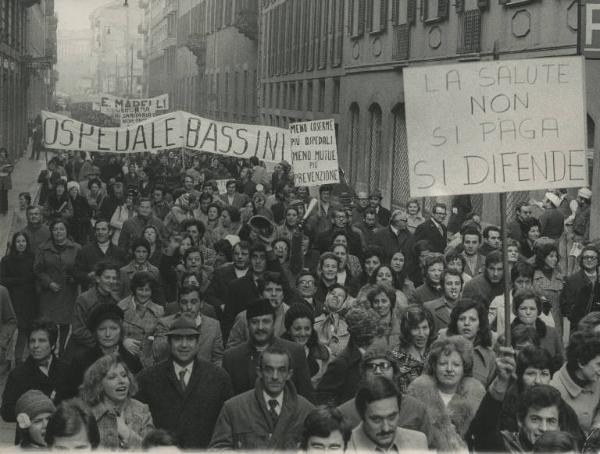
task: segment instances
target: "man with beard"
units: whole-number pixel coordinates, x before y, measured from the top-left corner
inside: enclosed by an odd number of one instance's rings
[[[281,264],[274,254],[270,244],[257,243],[252,246],[250,250],[250,264],[248,272],[242,277],[233,281],[228,283],[228,288],[227,297],[223,311],[222,325],[225,337],[226,339],[235,321],[235,317],[246,308],[247,304],[259,297],[260,293],[258,284],[267,270],[282,273]],[[283,284],[284,292],[287,291],[287,283]]]
[[[94,280],[94,268],[97,263],[101,261],[113,261],[119,268],[125,265],[127,260],[125,253],[110,242],[113,231],[107,219],[99,218],[94,225],[94,233],[95,239],[85,245],[78,251],[73,272],[74,277],[82,285],[82,291],[87,290]]]
[[[181,316],[174,321],[167,334],[170,355],[167,360],[143,370],[137,376],[139,391],[136,398],[149,406],[155,426],[159,429],[163,429],[173,434],[178,443],[179,448],[193,450],[207,449],[219,413],[223,405],[232,395],[231,381],[225,371],[211,363],[197,357],[200,334],[195,321],[186,316]]]
[[[215,320],[202,314],[201,309],[202,301],[199,289],[195,286],[184,286],[180,291],[178,300],[179,312],[169,316],[161,318],[155,329],[154,339],[152,347],[154,357],[157,362],[168,358],[168,343],[167,334],[171,325],[180,317],[184,316],[194,320],[199,333],[198,342],[198,358],[211,362],[216,365],[221,366],[223,354],[223,340],[219,323]]]
[[[598,277],[599,253],[596,247],[590,244],[583,247],[578,258],[580,270],[570,275],[566,278],[565,283],[560,296],[560,306],[562,314],[568,318],[572,327],[576,327],[580,319],[589,313],[595,311],[600,311],[600,285]]]
[[[362,383],[358,390],[355,400],[356,408],[361,418],[361,423],[353,431],[348,447],[348,451],[361,452],[374,451],[385,452],[402,452],[402,450],[428,450],[427,439],[422,432],[401,428],[398,424],[401,408],[401,400],[396,386],[387,377],[379,376]]]
[[[274,336],[279,337],[286,332],[284,322],[285,315],[290,306],[284,302],[284,291],[283,282],[281,274],[272,272],[265,272],[263,277],[259,282],[259,291],[263,298],[268,299],[275,312]],[[236,316],[234,324],[227,341],[227,349],[234,347],[243,343],[247,342],[249,336],[246,315],[246,311],[242,311]]]
[[[458,272],[453,270],[446,270],[442,275],[440,279],[444,293],[442,297],[425,303],[424,307],[432,313],[435,324],[435,328],[436,334],[440,329],[447,328],[450,321],[450,314],[456,303],[460,297],[463,285],[462,275]]]
[[[504,273],[502,253],[499,251],[493,251],[486,256],[484,272],[476,276],[464,285],[463,297],[473,299],[481,302],[485,304],[486,309],[489,307],[492,300],[503,293],[504,289],[503,278],[504,280]]]
[[[27,391],[33,389],[40,390],[54,402],[57,403],[76,394],[77,390],[70,387],[71,379],[71,373],[68,364],[54,356],[58,335],[57,325],[48,321],[38,320],[33,322],[28,340],[29,356],[25,361],[10,372],[2,396],[1,417],[7,422],[16,421],[15,406],[18,399]]]
[[[301,439],[304,420],[313,408],[312,404],[298,394],[291,379],[294,373],[291,355],[285,348],[269,346],[261,353],[257,369],[258,378],[254,388],[230,399],[224,405],[216,425],[210,445],[210,449],[250,450],[254,449],[283,451],[296,449]]]
[[[565,423],[568,414],[568,410],[558,391],[550,385],[542,384],[535,384],[524,392],[519,402],[516,414],[518,429],[515,433],[508,430],[499,430],[500,415],[505,395],[511,383],[515,369],[515,363],[514,352],[509,348],[501,347],[501,353],[497,358],[497,376],[488,389],[465,437],[471,446],[479,451],[510,452],[531,452],[535,443],[540,436],[549,431],[569,430]],[[580,434],[571,434],[577,439]]]
[[[479,251],[481,243],[481,235],[479,231],[472,227],[466,227],[462,233],[462,240],[463,250],[462,254],[465,259],[465,263],[464,272],[472,277],[476,276],[484,266],[485,258]]]
[[[137,216],[126,220],[123,224],[118,243],[120,249],[128,251],[134,239],[142,237],[142,235],[144,228],[150,225],[155,226],[161,240],[167,238],[166,230],[162,221],[153,215],[152,208],[152,201],[148,198],[142,197],[138,199],[136,204],[137,212]]]
[[[271,346],[283,348],[289,352],[292,360],[291,367],[294,371],[292,379],[299,394],[312,401],[313,397],[313,391],[304,348],[298,344],[274,336],[275,310],[268,299],[257,299],[250,304],[246,310],[249,338],[247,342],[236,347],[226,350],[223,359],[223,367],[229,374],[232,381],[234,394],[240,394],[253,388],[257,375],[257,367],[259,363],[260,352]]]
[[[508,236],[513,239],[517,241],[521,241],[525,237],[524,230],[524,223],[531,217],[532,213],[532,209],[529,202],[520,202],[516,205],[515,214],[515,220],[508,223],[507,227],[508,229]]]

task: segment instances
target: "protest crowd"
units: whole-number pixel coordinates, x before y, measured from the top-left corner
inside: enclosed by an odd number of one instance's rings
[[[203,153],[168,152],[131,154],[54,152],[39,177],[38,194],[21,193],[13,218],[10,243],[0,265],[0,354],[7,374],[0,412],[5,422],[15,422],[15,443],[25,449],[69,449],[138,450],[170,445],[189,450],[364,451],[397,452],[404,450],[547,452],[597,451],[600,447],[600,243],[589,237],[591,191],[584,186],[571,201],[566,190],[546,193],[544,200],[519,203],[508,222],[508,269],[504,269],[501,229],[475,214],[468,196],[456,196],[450,204],[437,203],[426,213],[419,199],[395,210],[382,205],[382,194],[353,189],[343,182],[311,189],[295,185],[291,163],[279,162],[271,173],[256,157],[244,160]],[[505,279],[511,284],[510,301],[504,299]],[[10,172],[0,182],[10,190]],[[510,321],[505,318],[505,304],[510,304]],[[504,333],[508,323],[511,335],[508,343]]]

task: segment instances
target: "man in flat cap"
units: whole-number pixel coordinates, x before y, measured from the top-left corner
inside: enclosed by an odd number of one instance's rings
[[[298,344],[274,336],[275,310],[269,300],[264,298],[253,301],[246,309],[246,315],[249,337],[248,342],[226,350],[223,359],[223,367],[229,374],[232,381],[234,393],[239,394],[254,388],[257,376],[257,367],[259,363],[260,353],[270,346],[277,346],[283,348],[291,354],[291,367],[294,371],[292,379],[299,394],[312,401],[313,397],[313,391],[305,353],[303,347]]]
[[[139,392],[136,398],[149,405],[153,420],[157,428],[166,430],[174,435],[181,449],[204,449],[208,447],[217,418],[224,402],[232,396],[231,380],[225,371],[209,362],[197,357],[200,333],[194,320],[184,315],[175,319],[168,332],[169,358],[164,361],[142,371],[138,376]]]

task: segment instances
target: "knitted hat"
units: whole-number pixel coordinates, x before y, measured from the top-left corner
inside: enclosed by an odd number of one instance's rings
[[[15,414],[18,415],[22,413],[26,414],[31,419],[43,413],[55,413],[56,408],[50,398],[41,391],[36,389],[32,389],[24,393],[17,401],[15,407]]]
[[[367,348],[362,360],[362,364],[363,366],[372,360],[377,359],[385,359],[390,360],[390,353],[389,348],[387,343],[381,339],[375,341]]]
[[[77,188],[78,192],[80,191],[80,186],[78,182],[74,181],[69,181],[67,184],[67,190],[69,191],[73,188]]]
[[[592,196],[592,191],[589,189],[585,187],[581,187],[578,192],[578,196],[589,200]]]
[[[246,319],[249,320],[257,316],[270,315],[270,314],[275,315],[275,310],[268,299],[263,298],[255,300],[247,306],[246,313]]]
[[[122,309],[115,304],[101,304],[92,311],[88,320],[88,327],[91,332],[95,332],[98,327],[103,321],[108,320],[112,320],[122,324],[124,317],[124,313]]]
[[[358,306],[349,310],[345,317],[348,331],[354,342],[359,346],[368,346],[376,335],[378,326],[379,318],[373,310]]]
[[[545,195],[545,198],[551,202],[554,206],[554,207],[558,207],[560,204],[560,198],[555,194],[551,192],[547,192]]]

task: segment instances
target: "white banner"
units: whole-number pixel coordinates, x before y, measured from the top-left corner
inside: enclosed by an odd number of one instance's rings
[[[268,162],[291,161],[291,152],[288,131],[280,128],[260,125],[246,125],[221,122],[203,118],[181,111],[161,115],[138,124],[117,128],[93,126],[52,112],[42,111],[45,146],[50,149],[79,150],[94,152],[130,153],[147,152],[156,152],[160,150],[184,148],[192,150],[239,158],[249,158],[256,155],[260,160]]]
[[[587,186],[586,134],[586,117],[583,60],[580,56],[507,61],[491,61],[451,65],[411,67],[403,70],[406,105],[406,121],[411,197],[418,197],[534,190]]]
[[[339,183],[339,172],[334,120],[317,120],[290,124],[290,138],[292,150],[292,162],[296,186],[315,186],[333,183]]]
[[[169,110],[169,94],[160,95],[156,97],[143,99],[133,99],[118,97],[106,94],[100,94],[97,102],[93,103],[93,109],[98,110],[104,114],[119,118],[122,126],[138,123],[153,117],[159,113]]]

